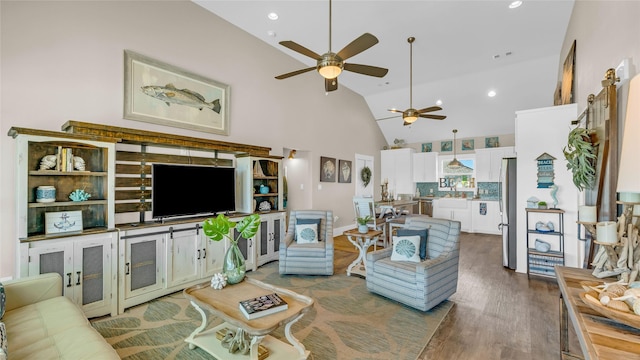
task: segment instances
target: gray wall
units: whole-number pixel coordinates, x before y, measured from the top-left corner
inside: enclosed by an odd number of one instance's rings
[[[299,179],[312,184],[304,187],[313,209],[333,209],[338,218],[337,227],[352,225],[354,184],[323,183],[319,191],[319,156],[326,156],[353,161],[355,152],[377,156],[385,141],[363,98],[344,87],[326,96],[322,80],[315,72],[282,81],[275,80],[273,76],[301,67],[300,63],[188,1],[41,1],[1,1],[0,5],[1,25],[1,88],[0,133],[5,134],[11,126],[51,130],[58,130],[67,119],[272,147],[271,155],[283,155],[283,148],[296,149],[307,155],[308,169],[307,179]],[[128,49],[230,85],[231,89],[230,136],[219,136],[123,119],[123,49]],[[15,141],[3,134],[0,138],[0,229],[0,278],[14,276],[16,237],[15,199]],[[299,184],[289,182],[289,189],[300,189]]]

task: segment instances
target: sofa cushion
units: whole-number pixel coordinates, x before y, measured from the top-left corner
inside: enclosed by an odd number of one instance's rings
[[[287,247],[286,252],[286,257],[324,257],[326,253],[325,244],[320,242],[305,244],[301,244],[293,242]]]
[[[297,224],[296,227],[296,240],[298,244],[309,244],[318,242],[318,224]]]
[[[412,236],[416,235],[420,236],[419,256],[421,260],[427,260],[427,245],[428,229],[398,229],[396,233],[398,237],[399,236]]]
[[[419,250],[420,244],[420,236],[416,235],[412,236],[393,236],[393,250],[391,256],[391,261],[399,261],[420,262]]]
[[[8,344],[6,330],[5,324],[2,322],[0,322],[0,360],[6,360],[8,356]]]
[[[296,225],[303,224],[317,224],[318,241],[322,241],[321,226],[321,219],[319,218],[297,218],[296,221]]]

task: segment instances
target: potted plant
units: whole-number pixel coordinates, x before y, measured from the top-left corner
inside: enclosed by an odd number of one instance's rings
[[[368,232],[369,230],[367,223],[373,218],[369,215],[368,215],[364,217],[358,217],[356,220],[358,224],[358,230],[359,232],[364,234]]]
[[[595,131],[577,127],[569,133],[568,137],[567,146],[562,150],[567,161],[567,169],[572,171],[573,177],[573,182],[579,191],[592,188],[596,179],[596,174],[597,150],[594,145],[594,141]]]
[[[260,214],[252,214],[237,222],[231,221],[225,214],[220,214],[216,217],[207,219],[203,222],[203,233],[210,239],[214,241],[219,241],[225,238],[229,239],[230,245],[225,255],[223,265],[223,273],[227,278],[228,284],[235,284],[241,282],[244,278],[246,271],[245,260],[238,246],[238,240],[242,237],[246,239],[254,237],[258,230],[260,223]],[[235,239],[230,235],[234,228],[237,230],[238,234]]]
[[[538,204],[538,208],[541,209],[547,209],[547,203],[544,201],[539,201]]]

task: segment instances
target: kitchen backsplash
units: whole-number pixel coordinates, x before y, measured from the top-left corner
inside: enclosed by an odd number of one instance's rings
[[[499,200],[500,182],[481,182],[476,185],[478,185],[478,192],[481,199],[494,200]],[[438,182],[428,182],[424,183],[417,183],[417,188],[420,192],[420,196],[428,196],[432,195],[435,197],[444,197],[448,195],[454,196],[454,191],[438,191]],[[470,192],[464,192],[467,198],[472,198],[476,193],[468,191]]]

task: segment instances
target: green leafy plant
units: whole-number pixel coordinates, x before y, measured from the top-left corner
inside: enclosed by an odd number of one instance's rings
[[[595,167],[597,159],[596,149],[591,139],[592,131],[584,128],[577,127],[569,133],[567,146],[562,149],[567,162],[567,169],[572,171],[574,184],[580,191],[592,188],[595,182],[596,176],[596,171]]]
[[[373,218],[369,215],[368,215],[364,217],[358,217],[356,220],[359,225],[367,225],[367,223]]]
[[[237,222],[231,221],[228,217],[223,214],[219,214],[218,217],[206,219],[203,223],[203,230],[205,235],[214,241],[219,241],[225,238],[229,239],[233,243],[237,244],[237,243],[241,236],[246,239],[253,237],[257,233],[260,223],[260,214],[253,214],[245,217],[241,220]],[[238,229],[238,235],[235,239],[230,236],[230,230],[234,228]]]
[[[545,201],[541,201],[537,203],[539,204],[537,205],[542,206],[547,206],[547,203]]]
[[[363,186],[366,187],[370,182],[372,174],[371,175],[371,170],[368,166],[364,166],[361,171],[360,173],[361,179],[363,182]]]

